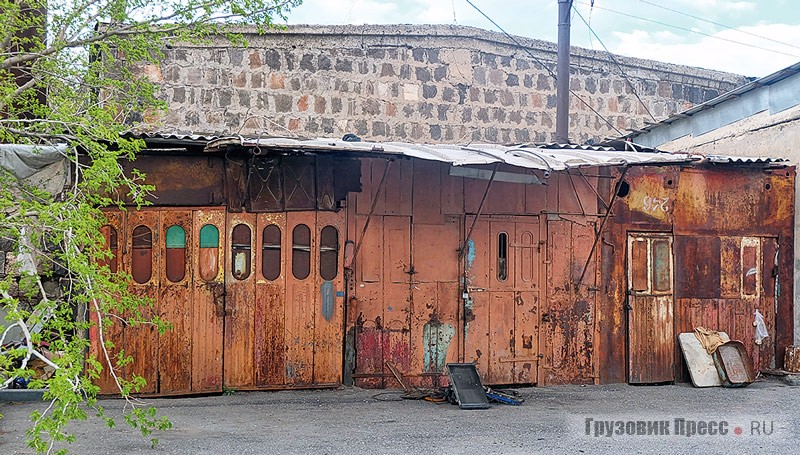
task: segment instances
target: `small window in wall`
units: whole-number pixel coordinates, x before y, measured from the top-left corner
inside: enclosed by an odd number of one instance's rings
[[[335,279],[338,273],[338,254],[339,250],[338,231],[334,226],[326,226],[321,230],[319,243],[320,245],[320,275],[323,280],[329,281]]]
[[[165,261],[166,263],[166,275],[168,280],[172,282],[178,282],[183,280],[185,276],[186,258],[186,235],[185,231],[181,226],[173,225],[168,228],[165,235],[166,253]]]
[[[265,279],[272,281],[277,279],[281,273],[281,229],[276,225],[269,225],[263,229],[262,246],[262,274]]]
[[[142,284],[146,283],[151,280],[152,272],[152,232],[148,227],[139,225],[133,230],[132,241],[132,252],[131,275],[135,282]]]
[[[747,238],[743,238],[741,251],[742,271],[742,294],[745,296],[756,296],[758,293],[759,271],[758,248],[758,239]]]
[[[502,232],[498,234],[497,265],[497,277],[498,281],[506,281],[508,277],[508,233]]]
[[[113,226],[105,225],[101,228],[101,232],[105,240],[105,244],[112,256],[105,258],[98,262],[102,265],[108,266],[111,273],[116,273],[118,269],[118,236],[117,231]]]
[[[237,224],[232,231],[231,247],[232,255],[232,274],[235,279],[242,280],[246,279],[250,276],[251,262],[251,231],[248,225],[242,224]]]
[[[653,278],[652,276],[653,290],[657,292],[669,292],[671,288],[672,277],[671,268],[672,261],[670,251],[670,245],[668,240],[662,240],[654,239],[652,242],[652,261],[653,263],[652,268]]]
[[[307,278],[310,273],[311,239],[309,227],[303,224],[299,224],[293,229],[292,238],[292,272],[294,277],[301,280]]]
[[[207,224],[200,229],[199,249],[198,260],[199,272],[202,279],[206,281],[211,281],[215,279],[219,272],[219,230],[215,225]]]
[[[631,239],[629,255],[630,281],[629,286],[632,291],[641,292],[645,292],[649,291],[648,274],[648,240],[644,238]]]

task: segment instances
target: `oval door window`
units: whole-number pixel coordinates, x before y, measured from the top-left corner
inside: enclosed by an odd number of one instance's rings
[[[498,236],[497,266],[497,279],[502,282],[506,281],[508,277],[508,234],[502,231]]]
[[[198,265],[201,278],[206,281],[213,281],[217,277],[219,270],[218,260],[219,256],[219,230],[215,225],[207,224],[202,227],[200,231]]]
[[[292,272],[294,277],[301,280],[307,278],[310,273],[310,267],[311,245],[310,231],[309,227],[303,224],[299,224],[293,229],[292,238]]]
[[[233,228],[231,239],[232,263],[232,274],[235,279],[244,280],[250,276],[251,262],[251,232],[250,227],[244,224],[238,224]]]
[[[105,244],[108,249],[110,256],[98,261],[100,265],[108,266],[111,273],[116,273],[118,269],[118,265],[117,261],[118,255],[118,238],[117,231],[113,226],[105,225],[100,229],[105,241]]]
[[[165,235],[166,251],[166,275],[168,280],[172,282],[178,282],[183,280],[185,276],[186,256],[186,236],[185,231],[181,226],[173,225],[168,228]]]
[[[262,246],[262,274],[265,279],[272,281],[278,278],[281,272],[281,229],[276,225],[269,225],[263,229]]]
[[[334,226],[326,226],[321,230],[319,243],[320,245],[320,275],[323,280],[329,281],[335,279],[338,273],[338,254],[339,250],[338,231]]]
[[[134,281],[140,284],[148,283],[152,275],[152,232],[148,227],[139,225],[133,230],[132,241],[132,255],[131,274]]]

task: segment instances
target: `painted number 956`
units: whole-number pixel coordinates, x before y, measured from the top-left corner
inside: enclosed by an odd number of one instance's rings
[[[643,201],[643,207],[644,211],[649,212],[661,211],[666,212],[669,210],[669,197],[658,197],[644,196]]]

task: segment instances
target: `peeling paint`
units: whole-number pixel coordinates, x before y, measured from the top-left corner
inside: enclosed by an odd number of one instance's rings
[[[468,299],[464,299],[464,309],[465,307],[464,316],[464,335],[465,339],[469,331],[469,326],[471,321],[475,320],[475,316],[473,311],[474,301],[470,298],[466,298]]]
[[[474,240],[470,238],[467,242],[467,252],[466,256],[467,266],[468,269],[472,268],[474,262],[476,258],[476,251],[475,244]]]
[[[322,304],[321,309],[322,315],[326,321],[330,322],[333,315],[334,309],[334,287],[332,281],[324,281],[321,287],[321,302]]]
[[[296,362],[287,362],[285,370],[286,374],[286,380],[292,383],[300,385],[312,383],[310,379],[310,374],[312,370],[312,364],[302,361]]]
[[[433,318],[423,326],[424,372],[443,372],[450,343],[455,333],[455,328],[450,324],[443,323]]]

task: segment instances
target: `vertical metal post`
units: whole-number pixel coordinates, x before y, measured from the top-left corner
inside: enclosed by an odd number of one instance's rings
[[[570,59],[570,14],[573,0],[558,0],[559,9],[558,16],[557,80],[556,83],[557,94],[556,131],[556,141],[560,143],[569,143],[569,81]]]

